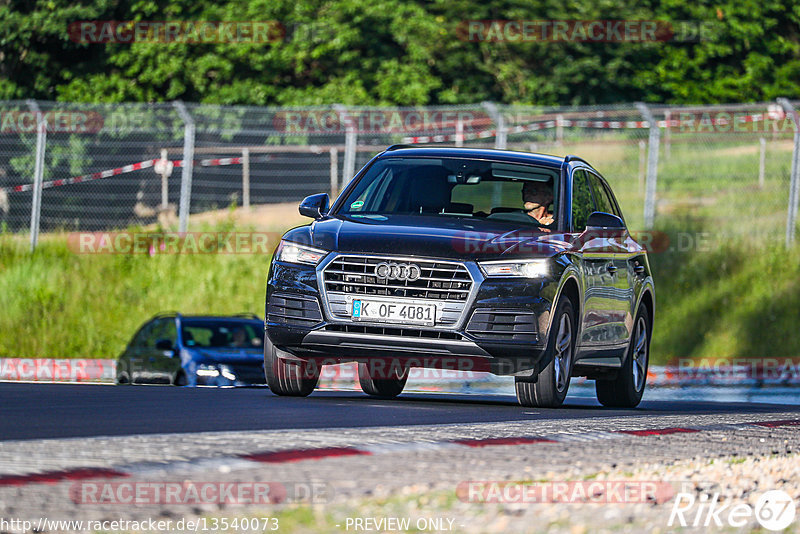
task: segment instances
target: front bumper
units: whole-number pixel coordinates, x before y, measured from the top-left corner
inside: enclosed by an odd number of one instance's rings
[[[474,285],[459,320],[451,327],[423,327],[348,321],[331,315],[326,307],[325,292],[319,290],[322,280],[318,269],[308,266],[272,262],[267,290],[266,333],[276,346],[297,358],[328,363],[390,359],[404,363],[407,367],[427,367],[462,370],[485,371],[500,375],[530,376],[540,370],[549,324],[554,282],[500,278],[485,279],[474,264],[470,264]]]

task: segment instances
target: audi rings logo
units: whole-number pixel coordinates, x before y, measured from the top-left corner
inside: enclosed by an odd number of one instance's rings
[[[421,274],[421,270],[419,266],[415,264],[399,264],[395,263],[381,262],[375,266],[375,273],[378,278],[385,279],[397,280],[414,281],[420,278]]]

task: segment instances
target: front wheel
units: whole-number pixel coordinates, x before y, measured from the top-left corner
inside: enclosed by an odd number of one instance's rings
[[[567,395],[574,356],[576,332],[576,323],[572,303],[567,297],[561,297],[556,308],[556,312],[550,330],[545,358],[550,360],[548,364],[533,382],[517,377],[515,381],[517,399],[521,405],[532,407],[558,407],[562,405]]]
[[[266,382],[271,391],[277,395],[284,396],[293,396],[304,397],[309,395],[315,389],[319,379],[319,374],[314,367],[306,362],[289,359],[287,353],[276,348],[265,333],[264,352],[264,366]]]
[[[403,390],[408,378],[408,369],[391,368],[387,373],[370,373],[369,366],[365,363],[358,363],[358,375],[361,388],[366,394],[377,397],[386,398],[393,398],[399,395]],[[389,376],[378,377],[377,374],[385,374]]]
[[[602,405],[609,407],[621,407],[632,408],[637,406],[641,401],[645,387],[649,360],[649,349],[651,333],[651,325],[646,307],[642,303],[637,313],[634,328],[627,352],[625,361],[615,380],[596,380],[596,396]]]

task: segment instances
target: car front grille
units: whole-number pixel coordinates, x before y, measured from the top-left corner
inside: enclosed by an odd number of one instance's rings
[[[337,332],[367,334],[417,338],[460,340],[464,338],[459,334],[454,332],[440,331],[429,329],[423,329],[417,328],[413,329],[405,328],[397,328],[378,326],[355,325],[349,324],[332,324],[325,327],[326,331]]]
[[[347,296],[377,296],[395,298],[411,298],[444,303],[436,327],[454,327],[461,317],[472,287],[473,281],[466,267],[461,263],[432,260],[400,259],[389,257],[357,256],[338,256],[323,269],[323,281],[331,314],[337,319],[351,319]],[[400,264],[414,264],[420,268],[420,277],[414,280],[391,280],[376,276],[376,266],[383,262],[392,262]]]

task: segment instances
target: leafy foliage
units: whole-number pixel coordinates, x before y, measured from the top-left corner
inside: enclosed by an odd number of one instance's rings
[[[219,2],[180,0],[6,0],[0,3],[0,99],[33,98],[96,102],[183,100],[225,104],[385,104],[406,105],[471,103],[484,100],[541,105],[608,103],[639,100],[674,103],[698,103],[769,100],[779,96],[800,97],[800,10],[792,0],[724,0],[716,3],[669,0],[662,2],[540,0],[536,2],[456,0],[224,0]],[[653,20],[703,30],[684,41],[636,42],[470,41],[462,31],[466,20]],[[68,32],[69,23],[90,20],[278,21],[286,30],[285,38],[263,43],[160,43],[148,42],[91,44],[71,41]]]

